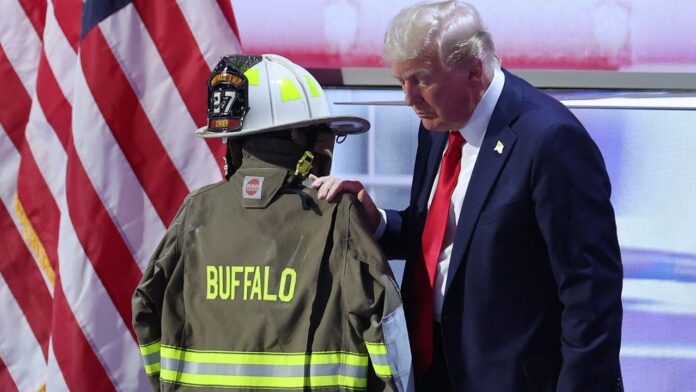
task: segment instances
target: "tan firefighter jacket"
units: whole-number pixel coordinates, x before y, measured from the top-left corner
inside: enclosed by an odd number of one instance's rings
[[[308,210],[302,209],[302,196],[285,190],[299,154],[282,154],[253,145],[245,149],[242,165],[229,180],[205,187],[188,196],[155,252],[133,297],[133,323],[148,374],[155,389],[184,391],[227,390],[412,390],[411,356],[399,292],[388,263],[362,222],[359,205],[352,195],[345,195],[334,203],[319,201],[314,190],[302,189],[311,204]],[[292,143],[283,140],[270,143]]]

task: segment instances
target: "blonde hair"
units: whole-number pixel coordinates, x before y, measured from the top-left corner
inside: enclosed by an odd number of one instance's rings
[[[500,67],[500,62],[495,53],[495,46],[491,35],[486,29],[476,9],[466,2],[452,0],[439,2],[425,2],[416,4],[399,12],[391,21],[385,34],[383,55],[388,64],[392,64],[408,60],[437,58],[444,67],[451,70],[470,66],[474,60],[478,59],[482,61],[485,74],[491,75],[494,68]]]

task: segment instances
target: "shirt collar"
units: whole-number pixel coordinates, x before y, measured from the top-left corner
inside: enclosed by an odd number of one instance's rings
[[[490,121],[494,109],[502,92],[505,80],[505,76],[501,69],[497,67],[494,70],[493,79],[474,110],[471,117],[464,127],[460,128],[460,131],[467,143],[477,147],[480,147],[485,133]]]

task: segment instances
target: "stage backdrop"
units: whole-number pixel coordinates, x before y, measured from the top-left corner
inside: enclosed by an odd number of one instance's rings
[[[569,0],[561,1],[539,0],[470,0],[476,6],[493,35],[504,66],[511,68],[558,70],[607,70],[673,72],[696,72],[696,2],[672,0]],[[334,68],[383,66],[380,60],[383,35],[389,20],[402,8],[417,1],[411,0],[323,0],[305,1],[256,0],[233,2],[243,48],[248,53],[280,53],[305,66]]]

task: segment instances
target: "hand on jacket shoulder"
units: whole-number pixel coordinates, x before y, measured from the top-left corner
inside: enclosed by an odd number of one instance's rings
[[[363,207],[366,215],[366,222],[370,230],[375,231],[380,223],[381,216],[375,204],[361,182],[356,180],[347,180],[331,176],[316,177],[310,174],[309,179],[312,181],[311,188],[316,189],[320,200],[326,200],[330,202],[334,201],[337,195],[343,192],[354,194]]]

